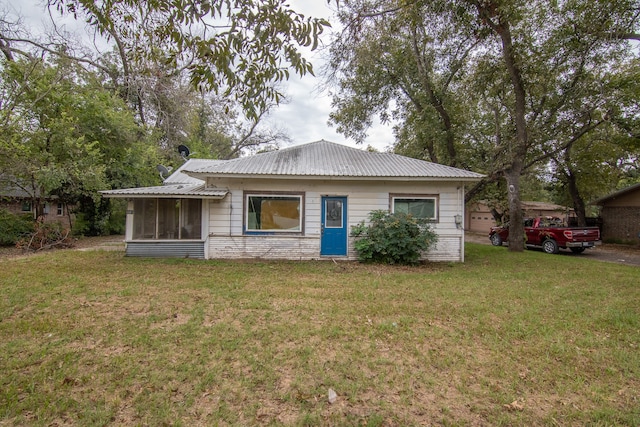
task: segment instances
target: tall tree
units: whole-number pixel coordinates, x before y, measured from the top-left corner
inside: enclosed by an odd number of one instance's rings
[[[246,120],[242,114],[215,96],[203,94],[197,96],[191,91],[191,95],[188,99],[188,113],[185,117],[185,125],[176,137],[176,141],[188,145],[197,157],[203,158],[228,159],[239,157],[243,154],[277,148],[280,142],[288,140],[286,133],[275,128],[267,127],[263,125],[262,115],[253,120]]]
[[[441,10],[429,7],[425,2],[413,2],[404,7],[394,7],[392,2],[379,2],[373,3],[347,3],[338,16],[346,29],[332,41],[329,71],[330,78],[339,89],[334,94],[331,121],[337,124],[340,132],[362,143],[374,115],[379,114],[385,122],[393,117],[401,122],[396,129],[397,141],[396,152],[455,166],[459,163],[465,163],[458,152],[461,128],[464,130],[463,117],[459,112],[461,105],[455,94],[459,81],[468,68],[466,60],[478,43],[477,37],[454,21],[443,17]],[[449,4],[443,3],[441,7],[448,8]]]
[[[585,93],[580,104],[572,107],[573,115],[565,114],[567,123],[557,129],[557,140],[560,144],[556,153],[552,157],[553,182],[559,184],[556,192],[563,202],[574,206],[579,225],[586,225],[587,207],[588,201],[597,198],[618,188],[618,183],[623,182],[623,186],[630,184],[625,179],[636,174],[640,167],[638,160],[640,153],[640,88],[640,77],[636,60],[586,80],[581,91]]]
[[[534,170],[547,163],[574,140],[596,130],[604,117],[604,102],[593,104],[597,115],[587,116],[592,92],[585,92],[594,76],[614,68],[632,52],[626,40],[634,38],[638,25],[638,1],[620,0],[605,2],[486,0],[422,1],[403,3],[381,0],[343,3],[342,23],[347,26],[349,36],[334,54],[334,74],[346,76],[338,90],[334,120],[347,129],[367,129],[369,112],[360,112],[378,100],[384,115],[390,105],[402,105],[406,110],[395,116],[417,141],[424,134],[444,135],[441,141],[454,137],[454,150],[447,151],[454,161],[442,156],[449,164],[472,165],[488,174],[488,181],[501,178],[505,179],[511,220],[511,235],[522,235],[521,176],[528,170]],[[418,34],[416,21],[432,32],[419,43],[413,43],[414,49],[399,50],[384,43],[378,47],[377,53],[362,60],[358,57],[374,28],[383,41],[397,34],[405,41]],[[402,86],[415,89],[417,95],[405,90],[388,91],[388,98],[372,97],[368,84],[360,85],[352,70],[366,67],[370,63],[377,64],[374,78],[368,77],[365,82],[374,81],[379,88],[398,87],[397,82],[408,81]],[[458,61],[436,61],[441,66],[421,75],[429,61],[452,51],[448,46],[457,46],[461,56],[447,56]],[[431,100],[435,120],[426,120],[416,103],[405,102],[406,98]],[[449,81],[443,76],[452,75],[461,77],[451,86],[425,84],[425,74],[433,82]],[[514,239],[509,250],[522,251],[520,242]],[[439,22],[444,23],[442,32],[433,33]],[[455,131],[446,135],[447,123],[458,124],[450,127]],[[557,130],[568,124],[569,128],[559,134]],[[343,57],[354,58],[352,62],[340,61]],[[406,139],[397,145],[404,149]]]
[[[140,146],[136,140],[141,133],[130,111],[120,99],[101,87],[91,74],[64,60],[51,64],[39,59],[4,62],[0,81],[3,107],[0,111],[0,168],[2,181],[23,189],[33,200],[38,217],[43,214],[44,200],[54,195],[62,202],[72,206],[82,201],[85,207],[93,212],[101,203],[97,190],[113,187],[133,186],[140,180],[144,180],[144,174],[136,175],[136,169],[144,163],[144,154],[137,151]]]

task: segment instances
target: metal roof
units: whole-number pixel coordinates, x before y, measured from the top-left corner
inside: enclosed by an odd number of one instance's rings
[[[205,181],[185,174],[182,170],[193,167],[198,168],[224,161],[205,159],[189,159],[167,178],[164,181],[162,186],[143,187],[124,189],[100,191],[103,196],[111,198],[127,198],[135,196],[137,198],[175,197],[184,198],[196,198],[223,199],[229,191],[225,189],[205,189]]]
[[[319,141],[237,159],[225,160],[191,159],[186,162],[165,180],[162,186],[101,191],[102,196],[114,198],[147,197],[169,197],[223,199],[229,190],[215,188],[211,189],[205,188],[204,178],[211,176],[242,177],[251,176],[266,176],[274,178],[285,178],[289,177],[363,179],[370,178],[475,181],[481,179],[483,175],[473,172],[389,153],[370,152],[322,140]]]
[[[137,198],[154,198],[171,197],[188,198],[211,199],[223,199],[229,191],[226,189],[205,189],[204,182],[199,184],[181,184],[134,188],[115,190],[100,191],[103,196],[111,198],[127,198],[135,196]]]
[[[186,174],[182,172],[186,167],[190,170],[197,169],[223,162],[225,160],[199,159],[190,159],[184,163],[174,172],[164,180],[164,185],[183,184],[202,184],[204,181]]]
[[[222,176],[243,176],[296,177],[323,178],[330,177],[353,178],[404,178],[415,179],[476,181],[481,179],[483,175],[473,172],[390,153],[371,152],[321,140],[319,141],[246,157],[212,163],[197,168],[194,164],[185,164],[181,172],[193,177]]]

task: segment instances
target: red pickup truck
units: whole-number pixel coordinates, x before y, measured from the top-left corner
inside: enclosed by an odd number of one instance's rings
[[[555,218],[527,218],[524,222],[524,228],[526,236],[526,246],[541,247],[544,252],[551,254],[558,253],[559,248],[568,248],[575,253],[581,253],[586,249],[601,244],[599,227],[565,227],[561,219]],[[489,239],[494,246],[501,246],[503,242],[508,241],[509,233],[509,226],[506,222],[503,226],[496,227],[492,227],[489,234]]]

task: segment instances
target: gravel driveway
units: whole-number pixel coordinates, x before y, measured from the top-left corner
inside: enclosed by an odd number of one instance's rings
[[[640,266],[640,245],[633,246],[629,245],[607,244],[603,244],[595,248],[588,249],[581,254],[575,254],[567,250],[561,250],[557,256],[575,256],[592,260],[603,261],[635,266]],[[471,232],[465,232],[465,240],[468,242],[491,245],[488,235]],[[506,244],[504,246],[506,250]]]

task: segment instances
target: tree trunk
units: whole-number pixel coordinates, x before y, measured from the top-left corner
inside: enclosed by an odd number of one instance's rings
[[[523,215],[520,197],[520,189],[519,185],[522,168],[522,161],[515,161],[514,167],[505,172],[505,178],[507,182],[509,210],[509,243],[508,245],[509,251],[518,252],[522,252],[525,246],[524,243],[526,240],[524,229]]]
[[[63,210],[67,211],[66,212],[67,217],[69,226],[69,230],[72,230],[73,228],[73,222],[72,215],[70,207],[67,203],[63,203]]]
[[[6,60],[10,62],[14,61],[13,55],[10,44],[4,40],[4,38],[0,33],[0,50],[4,55]]]
[[[35,220],[44,220],[45,212],[45,202],[39,197],[37,197],[32,199],[32,203],[35,216]]]
[[[575,213],[577,217],[577,225],[581,227],[586,226],[586,210],[584,201],[578,189],[576,176],[573,174],[571,170],[568,170],[567,176],[568,190],[572,200]]]
[[[528,141],[526,115],[526,93],[519,62],[518,63],[508,20],[501,12],[498,2],[487,0],[482,1],[474,1],[481,19],[499,36],[502,46],[502,56],[513,87],[514,97],[514,118],[516,129],[515,140],[509,148],[509,153],[505,153],[508,160],[508,165],[505,172],[505,177],[507,182],[510,217],[509,237],[509,250],[519,252],[524,250],[524,228],[521,205],[519,184],[527,149]]]
[[[494,208],[490,208],[490,211],[493,218],[496,222],[498,224],[503,224],[504,220],[503,216],[504,214],[499,212],[498,210]]]

